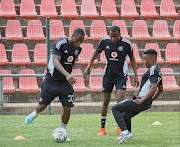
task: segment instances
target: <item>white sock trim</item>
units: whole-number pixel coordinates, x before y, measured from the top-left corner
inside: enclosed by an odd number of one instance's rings
[[[101,116],[101,119],[106,119],[106,116]]]
[[[68,124],[65,124],[61,122],[60,128],[61,128],[65,129],[67,125]]]

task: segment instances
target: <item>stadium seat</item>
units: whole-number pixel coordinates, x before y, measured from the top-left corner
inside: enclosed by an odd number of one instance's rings
[[[94,52],[94,48],[92,44],[90,43],[83,43],[81,44],[82,50],[79,56],[78,57],[78,63],[79,61],[81,65],[88,65],[90,61],[91,57]],[[92,65],[94,65],[98,64],[98,60],[96,58]]]
[[[173,33],[173,37],[177,39],[178,40],[180,40],[180,20],[176,20],[174,23]]]
[[[81,15],[85,18],[98,18],[99,16],[99,14],[97,12],[95,2],[94,0],[82,0],[81,7]]]
[[[102,92],[102,86],[103,76],[91,76],[91,74],[104,74],[104,70],[102,69],[92,69],[90,76],[89,83],[89,87],[92,91],[93,92]]]
[[[138,48],[136,44],[134,43],[132,43],[133,51],[134,56],[136,61],[136,64],[142,64],[142,59],[140,58]],[[129,55],[127,59],[128,59],[128,64],[130,64],[130,60]]]
[[[157,63],[159,64],[163,64],[164,63],[164,59],[161,58],[161,55],[159,45],[156,43],[147,43],[145,46],[145,50],[144,51],[148,50],[149,49],[155,49],[157,52]]]
[[[22,41],[23,39],[22,31],[20,21],[18,20],[9,20],[7,21],[6,32],[6,40],[11,41]]]
[[[54,41],[60,38],[66,38],[64,31],[64,29],[63,24],[61,20],[51,20],[50,23],[50,40],[53,41]]]
[[[58,17],[58,13],[57,13],[55,4],[54,0],[42,0],[41,3],[40,11],[40,15],[45,18],[48,17],[54,18]]]
[[[112,24],[112,26],[118,26],[120,29],[121,36],[126,39],[130,40],[130,35],[128,35],[128,32],[125,20],[114,20]]]
[[[34,0],[21,0],[20,10],[20,14],[22,18],[33,18],[37,17],[37,14],[35,6]]]
[[[15,93],[15,88],[13,82],[13,78],[11,77],[3,77],[3,93],[6,94]],[[5,75],[3,74],[7,75],[11,74],[11,71],[9,70],[0,70],[0,74],[2,74]]]
[[[129,91],[133,91],[133,85],[132,87],[131,83],[129,75],[127,78],[128,78],[127,82],[126,91],[131,92]]]
[[[61,15],[65,18],[78,18],[79,13],[78,15],[76,8],[75,0],[62,0],[61,13]]]
[[[171,40],[172,38],[170,34],[169,33],[168,29],[168,25],[166,21],[167,20],[155,20],[154,23],[152,37],[159,41],[164,40]]]
[[[45,39],[45,37],[43,31],[42,24],[40,20],[29,20],[27,30],[27,36],[28,40],[33,41],[44,41]]]
[[[165,56],[166,61],[170,63],[171,64],[180,64],[180,47],[179,43],[168,43],[166,47],[166,51]]]
[[[31,59],[30,61],[27,45],[24,43],[20,44],[14,44],[12,52],[12,63],[15,65],[19,65],[17,66],[24,65],[30,65],[31,63]]]
[[[4,44],[0,44],[0,66],[3,65],[8,65],[8,62],[5,48]]]
[[[19,80],[19,88],[22,94],[23,93],[37,93],[39,92],[39,88],[37,84],[37,80],[36,77],[20,77]],[[20,74],[35,74],[34,70],[32,69],[25,69],[21,70]]]
[[[73,33],[73,32],[76,28],[80,28],[84,30],[85,34],[84,42],[85,41],[87,41],[88,37],[87,37],[84,24],[83,20],[72,20],[70,24],[69,33],[69,37],[71,37]]]
[[[148,32],[147,24],[145,20],[136,20],[133,22],[132,37],[137,41],[141,41],[150,40],[151,38],[151,37]]]
[[[165,18],[177,18],[178,17],[178,13],[176,13],[176,12],[173,0],[161,0],[160,12],[160,16],[163,16]]]
[[[75,93],[85,93],[86,92],[86,88],[84,83],[84,79],[83,76],[75,76],[76,80],[76,84],[73,85],[73,88]],[[73,69],[71,74],[82,74],[82,71],[79,69]]]
[[[117,13],[116,5],[114,0],[102,0],[101,11],[101,15],[105,18],[118,18],[119,17],[119,13]]]
[[[1,0],[1,17],[4,18],[12,18],[16,17],[16,13],[15,9],[14,0]]]
[[[124,18],[138,18],[139,17],[139,13],[137,13],[137,12],[134,0],[122,0],[121,7],[121,16],[124,16]]]
[[[106,59],[105,52],[103,50],[100,55],[100,62],[102,62],[105,66],[107,61]]]
[[[145,18],[158,18],[159,17],[159,13],[156,12],[155,3],[154,5],[154,0],[142,0],[141,2],[140,15],[144,17]]]
[[[174,74],[173,76],[169,76],[165,75],[167,76],[162,76],[163,87],[163,91],[179,91],[180,87],[176,84],[176,80]],[[161,72],[164,73],[174,73],[173,69],[171,68],[161,68]]]
[[[47,44],[37,44],[35,45],[34,56],[34,61],[36,64],[37,65],[47,65]]]
[[[106,26],[104,20],[93,20],[91,24],[90,35],[90,36],[93,40],[98,41],[102,39],[103,38],[108,36],[107,33]]]

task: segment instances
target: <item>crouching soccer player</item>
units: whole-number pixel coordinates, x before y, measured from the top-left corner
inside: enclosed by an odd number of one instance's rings
[[[140,86],[140,89],[136,97],[133,97],[133,99],[128,99],[120,102],[112,107],[112,112],[117,123],[120,127],[122,131],[122,135],[121,139],[120,144],[124,143],[127,139],[133,138],[133,136],[131,132],[131,118],[143,111],[149,109],[151,106],[153,100],[154,100],[162,93],[163,89],[161,76],[161,72],[159,67],[157,64],[157,53],[155,50],[151,49],[144,52],[143,59],[146,66],[149,69],[143,74],[142,79]]]
[[[25,122],[26,124],[30,124],[38,115],[38,113],[39,113],[45,109],[51,102],[54,98],[58,96],[63,106],[62,122],[61,123],[60,128],[65,128],[69,120],[70,116],[71,107],[73,107],[74,106],[73,101],[73,95],[74,91],[72,85],[76,83],[76,79],[71,75],[73,65],[74,65],[76,59],[80,53],[82,49],[80,45],[84,39],[85,34],[83,30],[79,28],[75,29],[71,38],[63,38],[59,39],[54,42],[52,54],[48,64],[47,72],[46,77],[42,84],[39,102],[39,104],[33,112],[26,117]]]

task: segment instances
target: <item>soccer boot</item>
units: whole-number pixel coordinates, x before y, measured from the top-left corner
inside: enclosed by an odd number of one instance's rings
[[[121,131],[120,127],[117,127],[117,133],[121,136],[122,135],[122,131]]]
[[[105,135],[106,133],[105,128],[101,128],[100,132],[98,134],[96,134],[100,136],[101,135]]]
[[[127,133],[122,133],[121,142],[120,140],[119,144],[123,144],[127,139],[129,139],[133,138],[133,136],[131,132],[127,131]]]
[[[33,116],[32,113],[30,114],[26,117],[25,122],[26,124],[30,124],[37,116]]]

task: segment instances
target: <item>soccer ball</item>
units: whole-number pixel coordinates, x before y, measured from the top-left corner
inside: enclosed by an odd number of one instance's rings
[[[67,138],[67,133],[65,129],[61,128],[56,128],[53,132],[53,134],[52,135],[55,140],[55,141],[59,143],[60,141],[60,143],[64,142]]]

